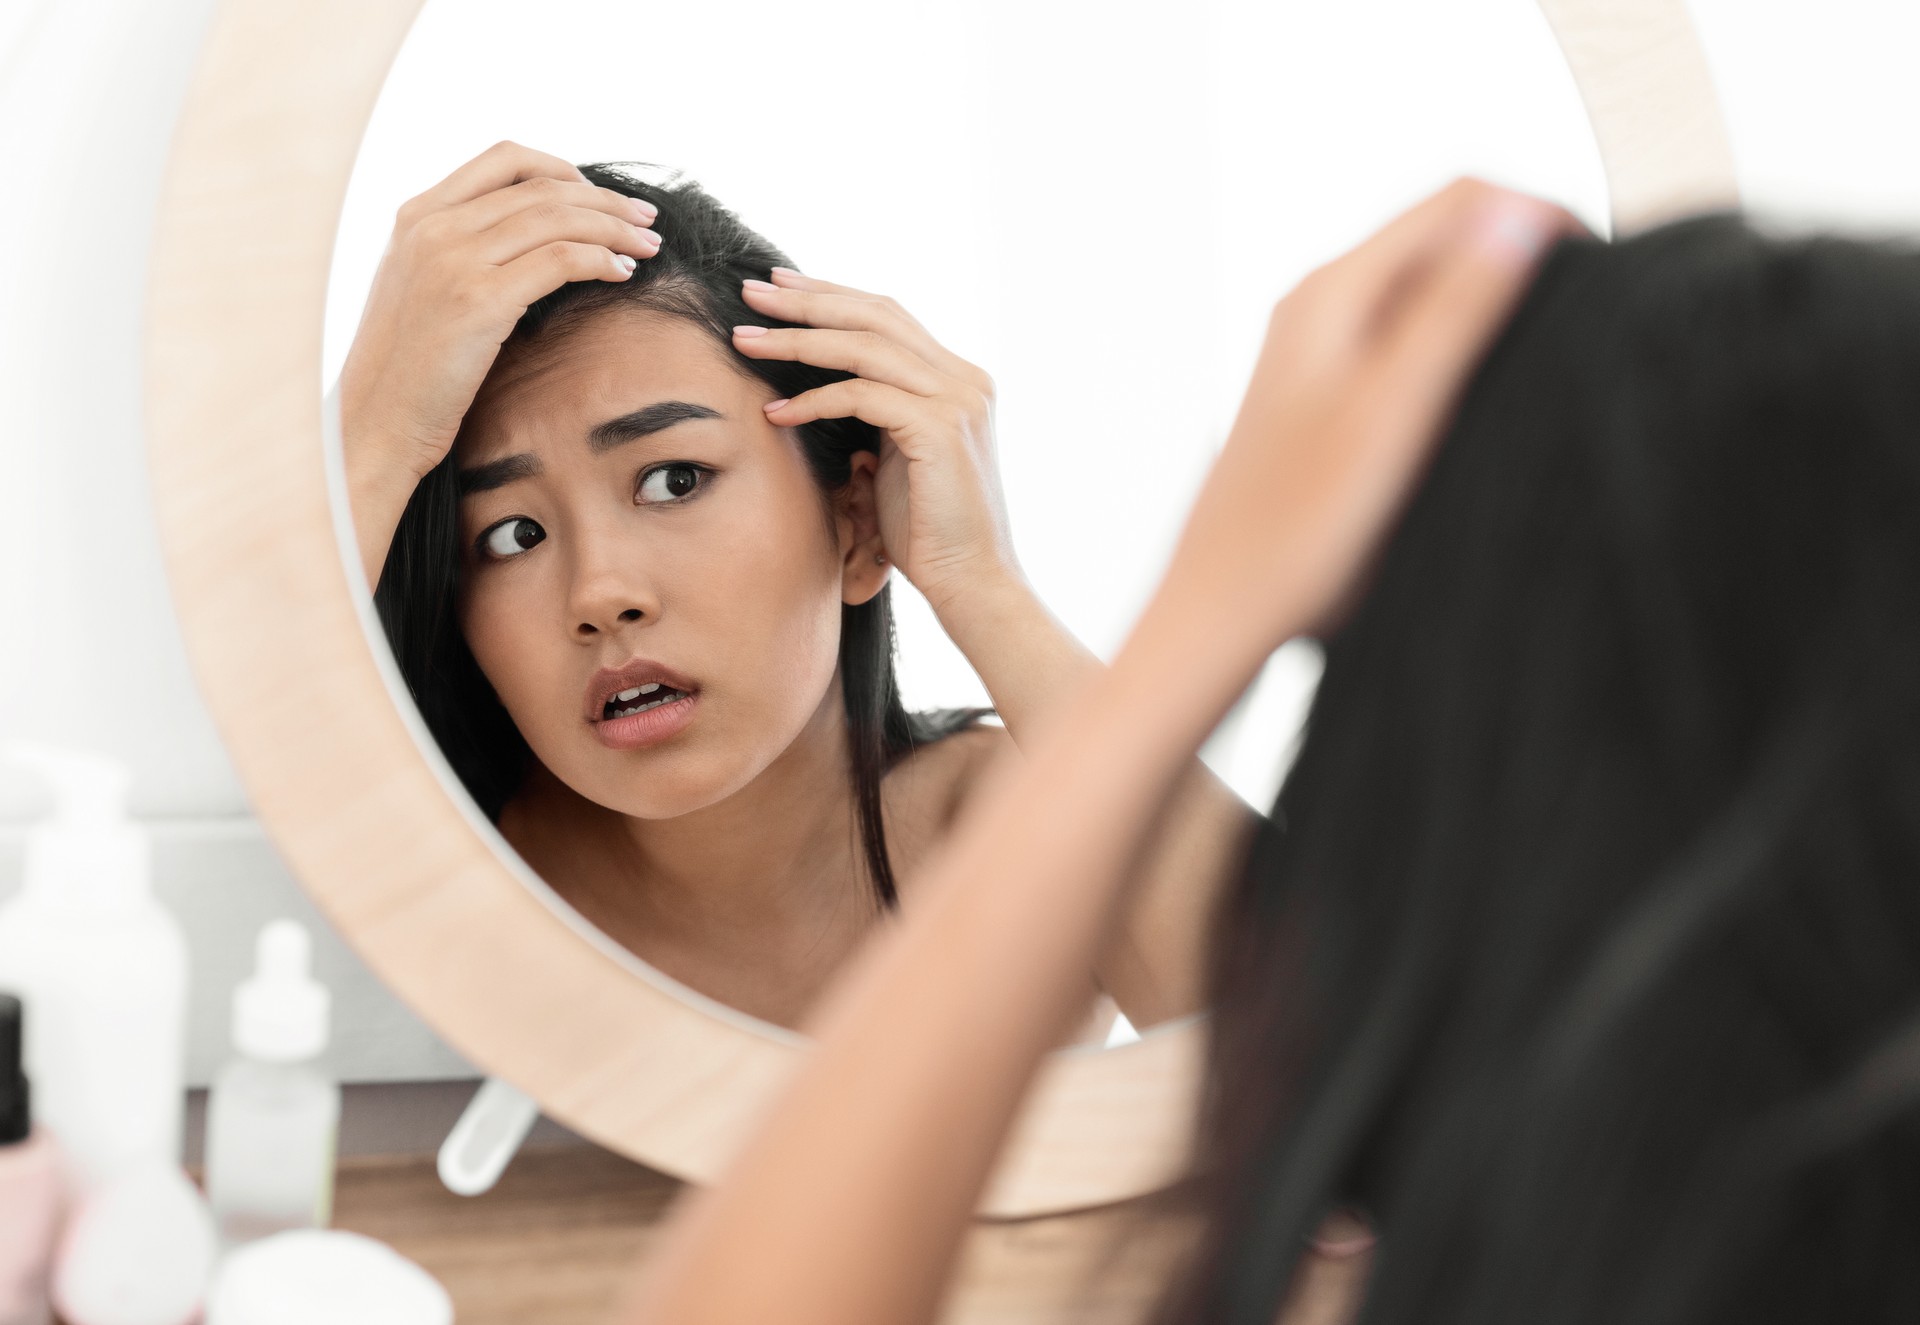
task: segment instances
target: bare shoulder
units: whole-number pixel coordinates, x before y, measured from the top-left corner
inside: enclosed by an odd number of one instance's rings
[[[1000,752],[1013,748],[1013,741],[1004,726],[979,724],[920,747],[898,761],[886,776],[882,789],[892,812],[897,797],[899,811],[911,813],[917,819],[944,828],[965,802],[984,771]]]
[[[886,774],[882,785],[883,808],[891,853],[902,875],[911,874],[921,855],[942,837],[979,782],[984,771],[1000,753],[1013,748],[1013,741],[1003,726],[979,724],[918,748],[898,761]]]

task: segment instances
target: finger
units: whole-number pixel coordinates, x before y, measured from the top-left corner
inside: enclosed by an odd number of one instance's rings
[[[786,267],[773,267],[770,273],[770,281],[779,287],[841,295],[864,300],[881,300],[883,296],[864,290],[823,280]]]
[[[1404,296],[1391,318],[1354,394],[1356,399],[1372,399],[1381,413],[1378,421],[1392,431],[1430,434],[1459,390],[1469,369],[1477,362],[1530,283],[1542,253],[1555,238],[1574,232],[1577,223],[1558,209],[1516,194],[1492,200],[1454,242],[1435,254],[1425,278]]]
[[[792,427],[822,419],[853,417],[893,434],[897,444],[903,434],[910,435],[917,425],[925,425],[937,409],[958,409],[947,401],[928,398],[863,378],[854,378],[810,390],[786,401],[777,402],[767,407],[767,417],[778,427]]]
[[[795,361],[853,373],[857,376],[928,398],[951,391],[956,384],[898,342],[876,332],[806,328],[770,329],[754,326],[735,327],[733,341],[736,350],[751,358]]]
[[[565,206],[589,208],[648,227],[657,219],[658,208],[650,202],[588,183],[564,181],[542,176],[502,187],[445,210],[445,215],[467,233],[480,233],[523,211],[544,206]]]
[[[893,299],[802,276],[785,268],[774,268],[773,275],[778,283],[753,281],[743,282],[743,296],[750,307],[772,318],[824,328],[877,332],[895,339],[938,370],[984,391],[991,387],[983,372],[939,343],[927,330]]]
[[[502,298],[509,299],[523,311],[538,299],[567,283],[584,280],[624,281],[630,278],[635,268],[635,259],[599,245],[567,241],[555,241],[494,269],[493,281]]]
[[[429,208],[438,209],[468,201],[481,195],[526,180],[543,177],[570,182],[585,182],[585,177],[572,163],[509,141],[501,141],[472,159],[413,201]]]
[[[1396,217],[1367,240],[1314,275],[1302,288],[1310,303],[1315,336],[1325,345],[1353,349],[1391,322],[1394,306],[1418,285],[1435,259],[1462,239],[1480,216],[1493,209],[1519,202],[1546,204],[1478,179],[1462,177]]]
[[[568,240],[597,245],[641,259],[652,257],[660,250],[660,236],[654,231],[593,208],[543,204],[514,213],[475,238],[476,251],[483,261],[500,266],[557,240]]]

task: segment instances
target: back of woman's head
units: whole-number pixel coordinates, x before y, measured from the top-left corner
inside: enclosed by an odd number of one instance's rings
[[[1332,639],[1301,753],[1218,929],[1216,1052],[1205,1119],[1213,1234],[1169,1312],[1175,1319],[1269,1323],[1303,1241],[1328,1209],[1358,1207],[1381,1236],[1361,1320],[1447,1325],[1920,1319],[1920,517],[1920,256],[1854,241],[1773,241],[1724,216],[1685,222],[1617,245],[1573,241],[1560,247],[1478,374],[1358,608]]]

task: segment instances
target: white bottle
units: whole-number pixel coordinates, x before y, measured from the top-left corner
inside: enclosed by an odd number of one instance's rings
[[[35,1085],[35,1118],[58,1138],[71,1181],[82,1197],[116,1176],[157,1160],[177,1165],[181,1158],[188,953],[179,925],[152,895],[147,835],[125,816],[126,768],[110,759],[36,743],[9,742],[8,757],[40,773],[56,791],[56,815],[29,835],[23,888],[0,912],[0,986],[19,994],[35,1014],[35,1031],[27,1046],[27,1072]]]
[[[315,1064],[327,1042],[330,998],[327,989],[309,976],[310,936],[297,922],[282,919],[267,924],[258,937],[256,974],[237,988],[233,1003],[233,1040],[240,1057],[226,1066],[213,1082],[207,1103],[206,1187],[223,1246],[230,1247],[288,1229],[324,1227],[330,1219],[335,1148],[340,1098],[338,1085]]]

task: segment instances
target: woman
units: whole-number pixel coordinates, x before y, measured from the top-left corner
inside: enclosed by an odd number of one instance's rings
[[[1569,239],[1460,395],[1566,216],[1535,201],[1462,182],[1310,278],[1278,308],[1243,409],[1160,588],[1125,647],[1019,768],[1005,767],[926,872],[922,908],[860,960],[812,1020],[818,1050],[721,1183],[683,1208],[630,1316],[645,1321],[905,1322],[932,1318],[971,1208],[1084,957],[1120,906],[1137,835],[1204,732],[1278,642],[1300,632],[1328,637],[1328,664],[1297,765],[1220,919],[1201,1199],[1207,1236],[1164,1311],[1167,1321],[1630,1322],[1908,1320],[1920,1303],[1920,837],[1920,523],[1920,257],[1849,242],[1767,242],[1728,217],[1684,224],[1613,247]],[[1372,1256],[1314,1257],[1305,1239],[1342,1208],[1378,1232]],[[1177,657],[1189,668],[1183,697],[1143,719],[1137,701]],[[932,1028],[965,1043],[935,1058],[902,1053]],[[1454,417],[1429,474],[1429,445]]]
[[[506,142],[403,207],[340,382],[350,496],[363,559],[403,675],[453,767],[517,851],[591,922],[659,969],[740,1010],[792,1026],[917,870],[995,752],[1026,737],[1093,663],[1026,586],[1012,551],[993,456],[990,379],[937,343],[893,302],[808,277],[694,184],[566,163]],[[1252,816],[1197,764],[1187,782],[1190,813],[1153,861],[1141,902],[1091,969],[1092,981],[1142,1026],[1196,1010],[1206,903]],[[977,726],[974,713],[909,716],[894,689],[888,579],[896,567],[920,589],[985,683],[1006,728]]]

